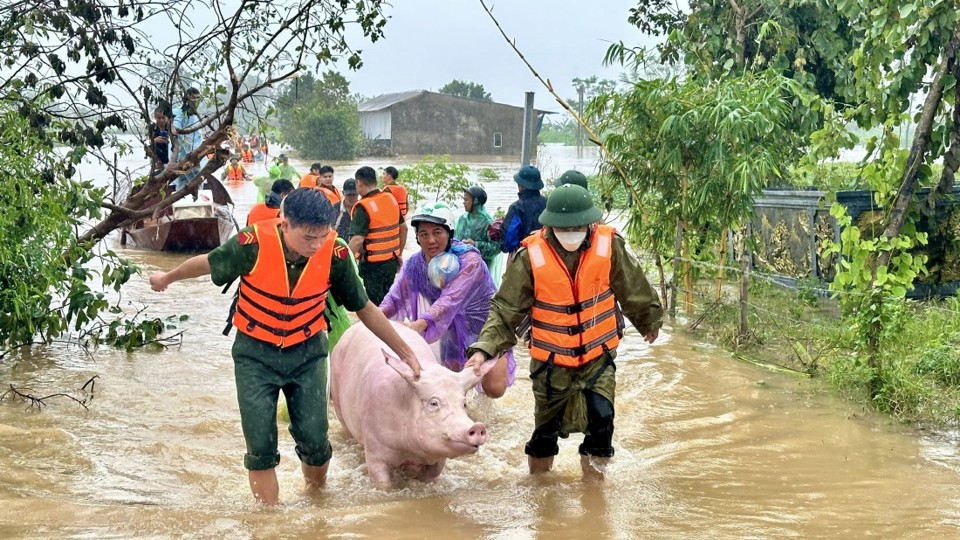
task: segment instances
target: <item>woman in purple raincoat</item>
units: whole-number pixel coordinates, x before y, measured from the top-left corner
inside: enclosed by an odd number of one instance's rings
[[[465,353],[468,346],[477,338],[488,314],[491,299],[496,291],[490,273],[478,250],[453,238],[454,222],[451,210],[442,204],[436,204],[411,217],[410,223],[414,228],[421,251],[404,262],[401,272],[380,305],[381,310],[389,318],[396,321],[408,320],[407,325],[423,335],[427,342],[433,344],[439,342],[439,362],[453,371],[460,371],[467,359]],[[484,393],[491,397],[500,397],[514,381],[515,360],[512,350],[495,360],[497,364],[481,382]],[[431,261],[445,253],[453,254],[460,266],[455,272],[446,267],[447,272],[434,271],[432,281],[429,269]],[[507,383],[494,384],[499,371],[499,380]]]

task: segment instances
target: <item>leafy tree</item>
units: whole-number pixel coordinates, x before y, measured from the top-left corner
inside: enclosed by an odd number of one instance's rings
[[[585,78],[574,78],[572,81],[573,86],[578,92],[577,96],[567,99],[568,103],[576,105],[579,101],[579,93],[582,88],[584,101],[585,105],[598,96],[611,93],[616,89],[616,82],[608,79],[599,79],[596,75]]]
[[[792,152],[799,138],[784,129],[793,114],[788,99],[805,94],[802,86],[773,72],[718,80],[705,85],[695,80],[639,80],[624,94],[602,95],[592,102],[588,113],[599,120],[598,131],[607,134],[603,141],[610,154],[604,166],[605,180],[600,189],[605,199],[623,184],[629,187],[636,203],[629,206],[628,233],[633,241],[653,242],[651,248],[660,253],[675,253],[675,279],[682,274],[689,301],[694,277],[691,261],[724,259],[726,231],[742,228],[752,216],[753,201],[771,179],[781,176],[785,156]]]
[[[836,3],[817,0],[803,0],[785,3],[778,0],[692,0],[685,12],[675,2],[663,0],[639,1],[637,7],[631,9],[628,20],[646,33],[667,37],[657,48],[660,61],[670,64],[682,63],[689,67],[692,76],[714,79],[748,70],[758,71],[773,69],[806,85],[822,96],[836,98],[843,94],[836,88],[852,82],[851,75],[842,66],[862,34],[862,30],[850,25],[846,15],[834,7]]]
[[[886,328],[914,277],[925,272],[925,258],[910,253],[927,239],[917,232],[916,219],[933,213],[938,198],[952,190],[960,160],[960,63],[956,57],[960,44],[960,21],[954,0],[907,0],[902,2],[810,1],[784,3],[767,0],[706,0],[690,2],[690,11],[684,14],[662,0],[638,3],[630,19],[642,29],[669,36],[659,50],[663,58],[683,61],[696,77],[712,79],[767,65],[813,88],[823,99],[810,102],[823,113],[823,128],[810,134],[807,160],[812,164],[858,142],[849,126],[870,134],[866,141],[869,156],[862,164],[861,176],[874,191],[875,204],[884,211],[883,234],[876,239],[857,229],[846,217],[842,207],[830,211],[845,227],[842,244],[828,245],[828,254],[842,255],[841,269],[834,282],[835,289],[858,294],[842,296],[847,313],[855,317],[855,326],[861,330],[873,375],[870,390],[875,397],[882,376],[877,354],[881,340],[895,330]],[[901,149],[897,133],[908,123],[916,123],[908,150]],[[629,58],[632,51],[622,46],[609,50],[608,58]],[[925,200],[918,200],[916,193],[921,186],[934,188]],[[942,158],[944,165],[939,178],[934,176],[932,164]],[[914,108],[915,98],[923,103]]]
[[[331,70],[324,73],[320,81],[308,73],[288,84],[277,99],[276,106],[279,112],[279,128],[284,139],[296,148],[301,155],[308,158],[345,160],[354,159],[362,144],[356,100],[350,94],[348,81],[339,73]]]
[[[462,81],[455,79],[438,89],[438,92],[445,94],[461,97],[486,101],[493,101],[490,93],[485,90],[482,84],[471,82]]]
[[[470,169],[466,164],[451,162],[450,155],[436,156],[429,155],[424,157],[414,165],[400,170],[400,177],[410,193],[410,203],[412,207],[428,198],[428,194],[432,194],[435,202],[443,202],[453,208],[460,204],[461,198],[465,189],[471,185],[468,175]],[[483,172],[480,177],[489,179],[488,173]]]
[[[207,164],[193,182],[152,208],[143,207],[178,176],[199,163],[202,155],[229,138],[240,112],[249,109],[260,115],[258,96],[269,96],[273,86],[302,72],[307,65],[343,59],[353,68],[361,66],[360,54],[345,39],[347,24],[359,27],[357,35],[375,41],[381,37],[386,22],[380,0],[363,0],[347,3],[324,0],[275,1],[240,0],[229,7],[187,2],[148,3],[129,0],[62,0],[54,9],[44,0],[26,0],[0,6],[0,47],[4,52],[0,89],[0,125],[3,129],[4,173],[12,173],[0,189],[7,226],[0,242],[4,285],[0,347],[10,348],[36,340],[48,342],[70,331],[85,331],[101,313],[120,310],[93,289],[91,280],[99,272],[105,287],[117,288],[135,272],[131,265],[108,251],[98,251],[98,241],[117,228],[150,215],[180,199],[223,164],[222,155]],[[186,159],[142,180],[138,191],[122,199],[109,198],[101,187],[107,178],[124,177],[104,150],[109,146],[125,153],[135,151],[115,134],[145,123],[158,103],[176,104],[184,89],[191,86],[201,89],[202,145]],[[75,180],[75,165],[85,158],[101,163],[103,175],[92,183]],[[213,22],[194,25],[191,17]],[[165,45],[169,35],[176,36],[176,43]],[[142,147],[152,153],[146,140]]]
[[[566,145],[572,145],[576,144],[579,124],[567,117],[561,120],[556,120],[548,118],[543,124],[541,129],[538,134],[538,142],[542,144],[545,143],[560,143]]]
[[[846,124],[851,120],[864,130],[882,129],[882,134],[868,138],[866,147],[871,155],[864,163],[864,176],[875,193],[875,203],[886,212],[882,236],[872,239],[851,225],[847,245],[827,247],[833,253],[845,254],[843,275],[838,275],[834,287],[859,293],[846,297],[845,306],[864,340],[871,377],[868,383],[872,397],[880,394],[883,367],[879,362],[880,342],[894,330],[889,324],[896,309],[916,275],[926,272],[924,256],[915,256],[909,251],[926,242],[925,236],[917,232],[916,222],[922,215],[933,215],[938,198],[952,190],[960,159],[960,66],[957,56],[960,45],[960,19],[954,2],[914,2],[884,3],[865,13],[856,2],[838,2],[837,7],[864,36],[846,66],[854,81],[844,91],[860,105],[833,115],[835,120],[814,136],[810,161],[836,154],[843,141],[852,138]],[[917,123],[909,150],[901,150],[897,128],[910,121]],[[917,191],[922,187],[933,187],[926,200],[918,200]],[[933,163],[943,158],[943,168],[939,178],[933,175]],[[924,95],[920,110],[913,110],[912,99]],[[832,208],[834,216],[843,216],[844,208]]]

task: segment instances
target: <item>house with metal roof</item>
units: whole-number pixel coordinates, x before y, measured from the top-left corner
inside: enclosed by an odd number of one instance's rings
[[[494,102],[466,98],[422,90],[384,94],[359,104],[360,129],[367,140],[389,147],[393,153],[403,155],[500,155],[511,158],[520,156],[523,130],[523,108]],[[535,110],[532,127],[534,139],[541,126],[545,111]]]

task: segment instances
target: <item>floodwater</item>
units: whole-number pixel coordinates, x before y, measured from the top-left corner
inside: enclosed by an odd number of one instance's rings
[[[229,339],[220,335],[230,299],[204,278],[177,283],[163,293],[151,293],[145,278],[134,279],[123,291],[123,300],[156,316],[188,314],[182,346],[159,352],[83,351],[67,345],[36,349],[17,359],[0,361],[0,379],[42,395],[77,389],[93,375],[100,375],[89,411],[63,399],[52,398],[41,413],[4,400],[0,408],[0,538],[287,538],[461,538],[465,539],[634,538],[960,538],[960,463],[955,440],[925,436],[834,397],[817,382],[741,363],[676,326],[667,325],[657,343],[650,347],[630,328],[618,358],[616,453],[603,484],[581,482],[576,434],[563,441],[554,471],[539,479],[528,476],[523,446],[532,430],[533,401],[523,353],[516,385],[501,400],[471,397],[470,413],[488,427],[488,442],[477,455],[449,461],[439,480],[429,485],[411,481],[386,491],[369,486],[360,449],[331,418],[333,456],[327,489],[318,496],[305,496],[291,437],[281,428],[279,478],[283,505],[272,510],[253,503],[242,464],[244,448],[237,411]],[[150,271],[171,268],[188,256],[120,248],[115,237],[106,242]],[[508,205],[515,187],[508,177],[515,163],[484,163],[502,171],[502,181],[490,187],[492,207]],[[577,160],[572,149],[542,149],[541,160],[555,165],[551,178],[574,163],[589,169],[590,160]],[[250,183],[232,187],[241,221],[253,201]],[[339,183],[359,164],[337,164]]]

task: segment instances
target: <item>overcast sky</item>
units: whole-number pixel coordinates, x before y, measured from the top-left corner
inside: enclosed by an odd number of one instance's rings
[[[394,0],[394,6],[388,9],[390,19],[385,28],[385,38],[375,44],[353,40],[363,51],[363,66],[358,72],[345,72],[353,91],[369,98],[384,93],[419,89],[436,90],[454,79],[482,84],[496,102],[522,106],[525,92],[535,91],[535,107],[547,110],[561,110],[553,98],[535,78],[503,37],[477,0]],[[629,9],[637,5],[638,0],[500,0],[488,2],[500,24],[534,68],[566,99],[576,95],[570,80],[595,75],[616,81],[621,71],[619,66],[603,67],[601,61],[610,43],[622,41],[629,45],[649,45],[654,42],[626,21]]]

